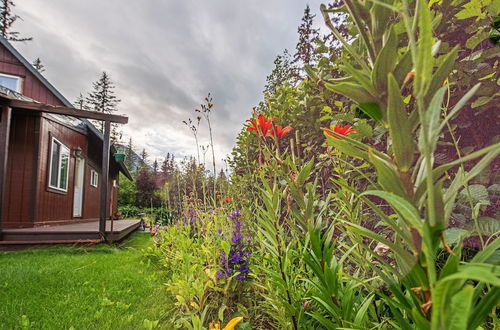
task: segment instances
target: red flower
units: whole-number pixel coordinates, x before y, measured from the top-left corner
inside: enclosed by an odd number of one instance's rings
[[[338,136],[333,133],[335,133],[343,136],[347,136],[349,134],[353,132],[357,132],[359,130],[355,129],[351,129],[351,126],[347,125],[344,126],[340,124],[336,124],[336,125],[329,128],[324,129],[327,135],[328,135],[335,138],[339,138]]]
[[[222,200],[226,203],[230,203],[232,200],[232,198],[230,197],[226,197]]]
[[[253,121],[254,120],[248,120],[246,121],[251,123],[251,126],[248,126],[246,130],[249,131],[256,131],[257,133],[261,133],[264,136],[266,136],[268,132],[272,125],[272,120],[275,118],[267,119],[263,114],[259,114],[257,120]]]
[[[283,127],[279,125],[275,125],[267,134],[266,136],[271,136],[276,137],[279,139],[283,138],[286,134],[292,130],[293,130],[293,128],[289,126],[282,128]]]

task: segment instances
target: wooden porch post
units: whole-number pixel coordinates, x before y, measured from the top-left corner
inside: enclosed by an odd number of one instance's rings
[[[100,213],[99,230],[101,237],[107,240],[105,229],[106,225],[108,197],[109,166],[110,144],[110,121],[105,121],[103,145],[102,156],[102,165],[100,199]]]
[[[6,185],[6,178],[8,155],[9,140],[10,134],[11,119],[12,109],[8,105],[4,105],[1,107],[0,120],[0,241],[2,238],[2,233],[3,223],[5,215],[5,201],[6,191],[5,193]]]

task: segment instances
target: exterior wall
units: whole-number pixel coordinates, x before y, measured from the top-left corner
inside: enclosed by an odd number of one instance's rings
[[[15,111],[12,116],[7,170],[6,181],[6,207],[3,225],[6,227],[31,227],[36,216],[35,211],[37,155],[40,118],[37,114]]]
[[[0,73],[18,76],[22,78],[23,80],[21,93],[42,103],[54,105],[63,105],[63,103],[34,76],[29,70],[10,53],[7,48],[0,44]]]
[[[75,162],[74,150],[79,147],[85,156],[87,153],[87,136],[51,120],[43,118],[41,128],[40,155],[38,173],[39,177],[38,210],[38,217],[37,222],[61,221],[72,219],[74,182]],[[70,156],[68,182],[68,187],[67,192],[61,192],[48,187],[50,164],[51,140],[53,136],[55,138],[70,149]]]
[[[62,223],[87,220],[97,220],[99,217],[99,199],[100,187],[102,178],[100,169],[101,167],[100,156],[102,152],[101,147],[101,143],[94,141],[95,139],[89,138],[86,134],[67,127],[47,118],[44,118],[41,133],[39,173],[38,214],[36,225],[40,225]],[[70,159],[68,181],[68,188],[67,192],[62,192],[54,190],[48,187],[50,160],[50,149],[52,137],[54,137],[70,149]],[[83,156],[85,160],[83,204],[82,217],[73,217],[74,178],[75,170],[75,157],[74,152],[77,148],[81,148]],[[99,175],[99,182],[97,188],[90,185],[90,174],[92,169],[96,171]],[[110,182],[117,177],[117,172],[110,171]],[[111,187],[108,196],[108,203],[110,202],[112,192]],[[107,215],[109,217],[113,214],[112,210],[108,210]]]
[[[102,142],[91,134],[87,135],[87,131],[80,131],[68,127],[41,114],[27,111],[15,110],[12,117],[6,178],[5,218],[0,220],[3,227],[30,227],[36,225],[61,224],[79,221],[94,220],[99,219],[99,202],[100,184],[102,179],[101,172]],[[22,77],[22,84],[21,93],[42,103],[54,105],[65,105],[48,88],[15,57],[11,54],[9,50],[0,44],[0,73]],[[67,193],[48,188],[50,160],[51,136],[53,136],[70,149],[70,158]],[[75,158],[74,152],[77,147],[82,148],[82,152],[85,162],[82,217],[73,217]],[[107,213],[108,217],[117,213],[117,189],[113,187],[113,179],[118,180],[118,165],[111,160],[110,165],[110,178],[108,200],[110,206]],[[99,173],[99,185],[96,189],[90,185],[90,172],[92,168]]]

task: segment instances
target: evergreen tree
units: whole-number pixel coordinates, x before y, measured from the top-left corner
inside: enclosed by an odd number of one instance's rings
[[[0,32],[4,38],[10,41],[31,41],[33,37],[20,37],[20,33],[16,31],[10,31],[12,25],[21,17],[12,13],[12,9],[15,5],[12,0],[0,0]]]
[[[109,114],[113,113],[117,111],[117,106],[121,100],[116,97],[114,90],[115,87],[108,74],[104,70],[100,77],[97,81],[93,83],[93,90],[87,95],[86,101],[90,110]],[[114,143],[116,141],[121,137],[121,133],[118,129],[118,125],[112,122],[111,139]],[[101,130],[104,131],[104,122],[101,122]]]
[[[39,57],[35,59],[32,64],[33,66],[38,72],[43,73],[45,70],[45,68],[41,61]]]
[[[156,157],[153,163],[153,174],[156,175],[158,173],[159,165],[157,160]]]
[[[307,65],[312,63],[317,59],[314,53],[314,44],[319,38],[319,30],[313,28],[313,22],[315,15],[311,14],[310,11],[309,5],[307,5],[304,11],[304,14],[302,18],[302,22],[298,29],[299,40],[296,46],[296,53],[294,54],[294,58],[293,63],[300,65]]]
[[[84,96],[83,96],[81,92],[78,97],[76,99],[74,103],[74,105],[77,109],[84,110],[89,110],[89,108],[86,100]]]
[[[277,56],[274,61],[275,66],[271,74],[267,76],[266,81],[264,92],[270,94],[268,95],[273,95],[277,89],[285,83],[291,81],[293,74],[293,68],[291,62],[291,57],[287,49],[285,49],[282,55]]]
[[[126,150],[125,165],[130,171],[134,171],[136,169],[133,169],[134,162],[133,157],[134,153],[133,150],[133,146],[132,137],[130,137],[129,140]]]
[[[175,169],[175,167],[174,156],[169,153],[167,153],[167,155],[164,160],[161,166],[162,177],[162,181],[163,183],[172,181]]]
[[[141,158],[142,165],[144,168],[147,164],[147,159],[148,155],[145,149],[143,149],[140,156]]]
[[[138,172],[137,176],[135,181],[137,194],[136,199],[138,206],[145,207],[149,207],[155,196],[156,186],[153,177],[149,171],[146,167],[142,167]]]

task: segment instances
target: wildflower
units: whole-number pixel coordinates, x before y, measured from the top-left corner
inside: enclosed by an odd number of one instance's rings
[[[266,136],[270,136],[275,137],[279,139],[283,138],[285,135],[293,129],[292,127],[288,126],[284,128],[283,127],[279,125],[275,125],[272,130],[269,131]]]
[[[230,203],[232,200],[232,198],[230,197],[226,197],[222,200],[226,203]]]
[[[272,120],[275,118],[266,119],[266,118],[263,114],[259,114],[257,118],[258,119],[254,121],[252,120],[246,120],[246,121],[251,123],[251,126],[248,126],[246,130],[249,131],[256,131],[257,134],[261,133],[265,137],[269,130],[272,126]]]
[[[197,220],[196,210],[193,208],[189,208],[187,212],[187,224],[194,224]]]
[[[353,132],[357,132],[359,130],[355,129],[352,129],[350,125],[346,125],[344,126],[340,124],[336,124],[336,125],[329,128],[324,129],[326,134],[332,137],[337,138],[339,137],[334,133],[344,136],[348,136],[347,135]]]
[[[238,317],[231,319],[227,324],[222,330],[233,330],[238,323],[244,318],[241,317]],[[210,330],[220,330],[220,322],[210,322],[209,327]]]
[[[156,224],[151,230],[151,236],[156,236],[157,233],[159,228],[159,225]]]
[[[233,224],[230,241],[230,250],[228,256],[224,251],[220,250],[221,260],[220,270],[217,273],[217,277],[222,278],[231,276],[236,273],[235,278],[239,281],[245,280],[249,273],[249,269],[248,264],[251,253],[249,243],[252,236],[245,236],[242,232],[243,223],[239,218],[241,217],[241,213],[239,209],[235,209],[228,217],[232,220]]]

